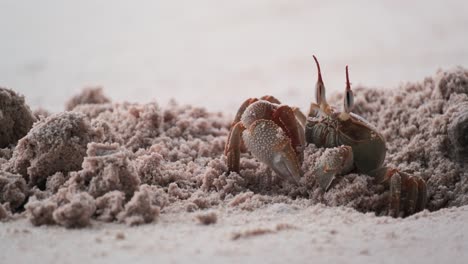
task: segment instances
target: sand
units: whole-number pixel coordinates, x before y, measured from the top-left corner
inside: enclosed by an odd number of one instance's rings
[[[28,106],[26,105],[24,97],[18,94],[12,90],[0,87],[0,110],[1,108],[0,117],[1,126],[0,129],[0,148],[4,148],[16,143],[21,138],[31,129],[32,125],[36,120],[36,118],[33,114]]]
[[[322,263],[447,263],[459,264],[466,263],[468,248],[468,228],[466,224],[468,217],[468,206],[446,209],[431,213],[425,212],[403,219],[396,219],[385,217],[376,217],[371,214],[363,214],[348,208],[311,205],[303,201],[298,201],[293,204],[278,203],[269,205],[254,211],[243,211],[223,206],[215,209],[218,216],[217,223],[210,225],[201,225],[192,212],[162,213],[156,224],[142,225],[128,228],[119,224],[102,224],[96,221],[91,227],[77,230],[71,230],[52,226],[32,227],[25,219],[1,224],[0,238],[9,240],[0,246],[0,255],[5,263],[30,263],[39,259],[45,263],[206,263],[214,261],[221,263],[303,263],[307,262]]]
[[[387,164],[422,177],[427,182],[429,199],[427,210],[404,219],[385,218],[388,202],[388,186],[376,184],[370,176],[351,173],[337,177],[327,193],[320,189],[314,171],[318,160],[332,158],[339,149],[320,149],[312,145],[306,146],[302,168],[305,172],[298,185],[282,179],[248,153],[242,154],[240,173],[228,173],[223,152],[231,120],[223,114],[209,112],[201,107],[172,103],[163,108],[155,102],[145,104],[110,102],[100,89],[87,89],[66,103],[67,111],[55,114],[29,115],[38,120],[25,136],[2,149],[0,183],[0,217],[4,222],[0,232],[20,245],[22,237],[34,232],[39,237],[53,231],[74,248],[93,236],[98,245],[102,244],[106,250],[95,248],[90,256],[109,260],[115,249],[143,252],[141,259],[150,258],[152,248],[165,248],[175,250],[184,239],[184,234],[190,233],[190,238],[215,236],[207,243],[215,248],[207,251],[201,244],[186,246],[202,259],[217,254],[229,261],[242,260],[245,253],[254,255],[245,244],[272,240],[261,247],[274,251],[284,243],[298,245],[295,249],[288,247],[299,255],[298,260],[308,256],[343,262],[351,255],[376,260],[387,248],[395,253],[395,258],[401,258],[400,250],[408,254],[404,261],[435,255],[430,259],[434,264],[444,256],[466,255],[468,188],[467,155],[468,71],[460,67],[440,72],[418,83],[408,83],[391,90],[375,90],[363,87],[355,87],[356,105],[355,112],[375,124],[387,140]],[[20,96],[13,93],[4,100],[16,107],[28,110]],[[127,242],[121,245],[109,241],[109,233],[121,229],[128,235],[114,235]],[[1,257],[25,261],[33,255],[12,256],[2,245]],[[452,242],[450,248],[430,239],[433,233]],[[359,236],[364,242],[347,246],[353,236]],[[334,105],[342,101],[341,95],[333,95],[330,100]],[[169,250],[158,257],[169,261],[173,257]],[[60,255],[63,247],[52,248],[47,252]],[[50,227],[55,225],[71,228],[86,228],[79,231]],[[124,226],[144,225],[130,230]],[[24,242],[25,248],[30,248],[33,242]],[[196,229],[213,227],[212,232]],[[146,234],[149,229],[159,240]],[[338,238],[342,232],[345,240]]]

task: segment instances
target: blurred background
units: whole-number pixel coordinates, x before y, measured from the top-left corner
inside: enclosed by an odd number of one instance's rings
[[[395,0],[373,1],[335,1],[241,0],[231,1],[209,0],[137,1],[109,0],[90,0],[72,1],[50,0],[32,1],[0,0],[0,86],[11,88],[25,95],[28,102],[33,108],[42,107],[52,111],[63,111],[65,101],[86,86],[100,85],[113,100],[143,102],[155,100],[164,105],[171,97],[182,103],[206,106],[209,110],[233,113],[245,98],[271,94],[288,104],[306,108],[315,95],[313,90],[317,75],[312,53],[319,57],[328,91],[343,91],[345,79],[344,66],[349,64],[351,81],[355,85],[361,84],[372,87],[390,89],[405,81],[418,81],[433,74],[440,68],[446,69],[457,65],[468,66],[468,1],[401,1]]]

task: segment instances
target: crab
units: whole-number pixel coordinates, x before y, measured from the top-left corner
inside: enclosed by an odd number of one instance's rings
[[[357,114],[351,112],[354,105],[354,97],[349,80],[348,68],[346,65],[346,87],[342,112],[326,103],[325,89],[318,60],[313,55],[318,71],[318,79],[316,85],[316,103],[312,103],[307,117],[303,115],[299,109],[280,104],[278,100],[271,96],[264,96],[259,99],[253,98],[247,99],[240,107],[231,128],[225,150],[229,171],[239,172],[240,152],[248,150],[259,160],[274,170],[276,174],[299,184],[302,173],[301,168],[305,144],[313,144],[318,147],[337,148],[336,155],[332,157],[325,157],[312,169],[320,186],[325,192],[329,189],[336,176],[354,171],[358,173],[366,174],[374,178],[376,184],[389,184],[389,196],[388,215],[396,217],[409,215],[424,209],[427,202],[427,187],[425,182],[421,177],[412,175],[394,168],[383,166],[386,154],[386,143],[384,138],[373,125]]]
[[[321,164],[317,174],[321,187],[326,190],[330,187],[335,175],[349,172],[353,170],[373,177],[377,183],[388,183],[390,191],[388,215],[395,217],[409,215],[424,209],[427,202],[427,187],[425,182],[421,177],[412,175],[394,168],[383,166],[386,154],[386,142],[384,138],[373,125],[360,116],[351,112],[354,105],[354,97],[349,80],[348,66],[346,66],[346,85],[343,104],[343,111],[338,110],[327,103],[325,93],[325,89],[318,60],[313,55],[318,71],[318,77],[316,85],[316,103],[312,103],[309,112],[305,127],[305,133],[306,141],[314,144],[318,147],[328,147],[349,146],[341,155],[342,162],[338,162]]]
[[[304,126],[307,118],[296,108],[281,104],[279,100],[272,96],[264,96],[260,98],[248,98],[240,107],[231,126],[231,128],[225,148],[225,154],[227,158],[228,171],[239,172],[240,155],[241,151],[249,150],[257,159],[266,164],[278,175],[298,184],[302,174],[300,167],[302,160],[305,141]]]

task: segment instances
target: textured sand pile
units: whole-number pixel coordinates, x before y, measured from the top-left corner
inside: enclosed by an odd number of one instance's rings
[[[8,89],[1,89],[0,101],[2,124],[0,132],[5,142],[0,152],[0,218],[7,220],[25,216],[35,225],[56,224],[68,227],[81,227],[89,225],[92,220],[108,222],[116,221],[133,225],[153,222],[162,214],[227,206],[241,210],[254,210],[270,203],[291,203],[295,199],[303,199],[306,204],[322,203],[332,206],[348,206],[362,212],[374,212],[379,215],[386,213],[388,186],[374,184],[369,176],[351,173],[337,178],[326,194],[318,187],[313,170],[317,161],[335,154],[339,149],[319,149],[312,145],[306,147],[302,169],[305,173],[299,185],[294,185],[275,176],[270,169],[247,153],[241,156],[241,173],[226,173],[227,167],[223,151],[231,120],[222,114],[208,112],[204,109],[192,106],[180,106],[174,102],[163,108],[154,102],[149,104],[113,103],[98,89],[88,89],[66,103],[67,112],[50,115],[45,111],[36,111],[34,115],[24,103],[24,99]],[[421,176],[427,181],[429,196],[428,209],[432,211],[446,207],[468,205],[468,71],[457,68],[446,72],[440,72],[420,83],[406,84],[397,89],[385,91],[362,88],[355,88],[356,112],[377,126],[387,140],[387,164]],[[211,223],[216,220],[216,215],[200,215],[200,223]],[[331,101],[340,104],[341,96],[337,94]]]

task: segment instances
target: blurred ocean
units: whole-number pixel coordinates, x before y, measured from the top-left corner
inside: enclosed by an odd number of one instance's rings
[[[442,68],[452,67],[456,65],[468,66],[468,1],[391,1],[319,1],[241,0],[235,1],[201,0],[150,1],[96,0],[73,1],[47,0],[36,1],[0,0],[0,85],[11,88],[25,95],[29,103],[35,108],[40,106],[53,111],[63,110],[65,100],[86,85],[101,85],[112,99],[145,102],[156,100],[164,105],[171,97],[182,103],[206,106],[209,110],[234,112],[244,98],[272,94],[288,104],[305,108],[312,99],[317,72],[311,54],[318,55],[328,91],[342,91],[345,80],[344,67],[349,64],[351,83],[375,87],[392,88],[404,81],[418,81]]]

